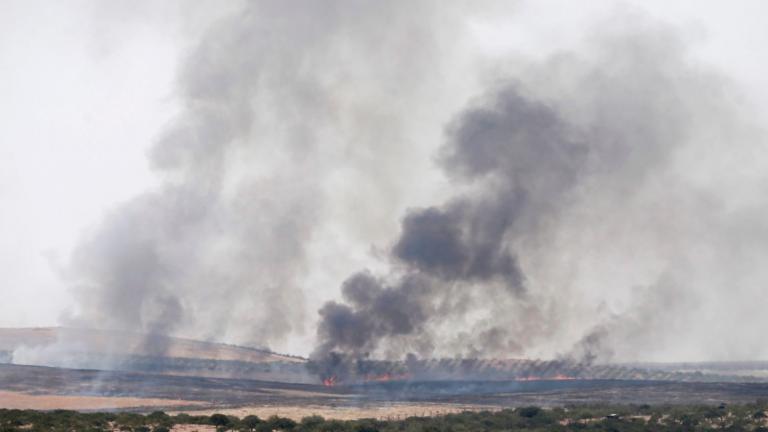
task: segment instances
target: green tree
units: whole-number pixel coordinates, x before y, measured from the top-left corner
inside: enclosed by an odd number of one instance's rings
[[[209,419],[209,423],[215,426],[219,429],[223,429],[225,430],[231,428],[233,424],[232,420],[228,416],[218,413],[214,413],[216,414],[211,415]]]
[[[542,412],[541,408],[534,406],[530,406],[528,407],[524,407],[519,409],[518,411],[518,415],[522,417],[528,418],[532,418],[537,416]]]
[[[241,430],[252,431],[256,430],[259,425],[263,423],[262,419],[255,415],[248,415],[241,420],[240,425]]]

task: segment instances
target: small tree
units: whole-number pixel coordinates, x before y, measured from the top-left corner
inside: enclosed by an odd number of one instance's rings
[[[267,420],[267,424],[274,430],[289,430],[294,428],[297,424],[296,422],[288,418],[280,417],[276,416],[272,416]]]
[[[528,418],[532,418],[537,416],[541,413],[541,408],[534,406],[530,406],[528,407],[524,407],[519,409],[518,414],[522,417]]]
[[[232,422],[230,418],[223,414],[217,413],[211,415],[209,419],[209,423],[217,427],[217,429],[227,430],[232,427]]]
[[[255,415],[248,415],[241,420],[241,429],[248,431],[253,431],[257,429],[258,425],[263,423],[262,419]]]

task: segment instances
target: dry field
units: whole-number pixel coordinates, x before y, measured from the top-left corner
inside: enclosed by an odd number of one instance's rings
[[[216,427],[212,425],[203,425],[183,424],[178,425],[174,425],[171,431],[174,432],[216,432]]]
[[[380,420],[398,420],[414,416],[424,417],[429,416],[435,416],[468,411],[495,411],[502,408],[495,406],[473,405],[462,404],[420,403],[384,403],[376,405],[354,406],[339,406],[315,405],[304,406],[292,405],[262,406],[249,406],[233,408],[216,409],[186,410],[182,412],[192,415],[210,415],[216,413],[236,416],[242,418],[249,415],[256,415],[263,419],[274,415],[289,418],[298,421],[307,416],[319,415],[327,419],[352,420],[367,418],[374,418]]]
[[[52,410],[59,409],[84,411],[89,410],[96,411],[100,410],[139,409],[143,408],[177,406],[203,405],[202,402],[167,399],[131,397],[112,397],[68,395],[32,394],[0,390],[0,408],[18,409]]]
[[[412,415],[426,415],[471,410],[531,405],[546,406],[560,406],[568,404],[615,403],[620,404],[692,404],[747,403],[768,396],[768,383],[692,383],[643,381],[595,380],[507,382],[474,382],[384,383],[361,386],[328,388],[321,385],[298,384],[240,379],[220,379],[103,371],[92,371],[11,365],[0,365],[0,388],[4,392],[0,402],[0,407],[13,407],[45,409],[64,408],[84,410],[114,409],[184,411],[227,412],[240,416],[252,413],[264,418],[274,414],[295,418],[316,414],[331,418],[395,418]]]
[[[455,375],[408,382],[381,382],[329,388],[317,384],[317,378],[308,372],[301,358],[280,355],[256,349],[174,338],[155,338],[137,334],[50,328],[32,329],[0,329],[0,367],[0,408],[151,411],[158,410],[196,414],[224,413],[242,417],[253,414],[263,418],[276,415],[297,420],[313,415],[342,420],[365,418],[394,419],[530,405],[547,406],[601,403],[632,404],[693,404],[746,403],[768,397],[768,382],[686,382],[672,380],[631,379],[507,380],[472,379],[462,375],[461,362],[447,361],[457,370]],[[88,354],[118,353],[135,363],[115,363],[112,370],[84,366],[44,367],[12,364],[15,349],[24,346],[32,350],[54,345],[59,342],[81,347]],[[710,364],[716,374],[733,374],[743,367],[753,370],[768,370],[768,364],[758,362],[746,364]],[[145,345],[158,342],[166,348],[162,355],[143,357]],[[684,369],[690,365],[638,365],[664,372],[667,368]],[[144,368],[139,370],[118,368],[138,364]],[[529,364],[524,361],[515,361],[509,364]],[[304,377],[307,381],[291,380]]]

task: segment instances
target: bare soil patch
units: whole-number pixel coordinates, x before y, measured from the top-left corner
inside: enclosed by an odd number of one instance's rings
[[[263,419],[274,415],[289,418],[298,421],[307,416],[319,415],[327,419],[346,420],[353,420],[365,418],[374,418],[380,420],[400,420],[409,417],[429,417],[469,411],[496,411],[502,409],[497,406],[467,405],[460,404],[398,403],[361,406],[335,406],[319,405],[301,406],[293,405],[249,406],[234,408],[191,410],[182,412],[192,415],[210,415],[217,413],[237,416],[241,418],[250,415],[256,415]]]
[[[201,402],[171,399],[127,397],[83,396],[73,395],[33,395],[20,392],[0,391],[0,408],[13,409],[25,409],[48,410],[60,409],[73,410],[107,410],[150,407],[185,406],[200,406],[205,404]]]

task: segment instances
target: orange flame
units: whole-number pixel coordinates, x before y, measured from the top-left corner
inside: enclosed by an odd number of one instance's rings
[[[332,387],[336,385],[338,380],[336,376],[334,375],[323,379],[323,381],[322,381],[324,386],[328,387]]]

